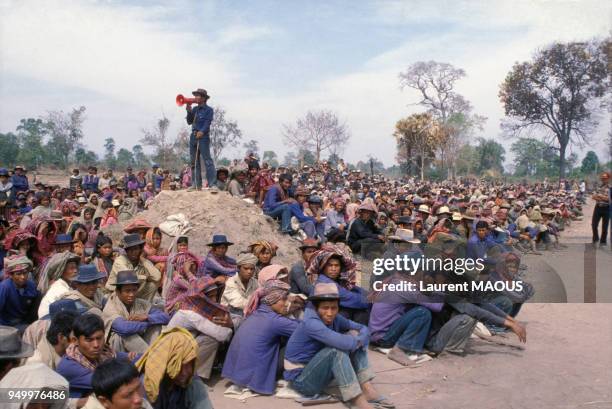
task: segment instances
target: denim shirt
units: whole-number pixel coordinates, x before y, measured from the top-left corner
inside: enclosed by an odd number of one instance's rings
[[[208,136],[209,134],[211,124],[213,120],[214,113],[212,107],[205,105],[198,105],[192,109],[192,111],[187,113],[187,123],[192,126],[192,133],[200,131],[204,133],[204,136]]]

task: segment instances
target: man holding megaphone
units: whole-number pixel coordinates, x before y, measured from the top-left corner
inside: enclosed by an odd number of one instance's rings
[[[213,118],[213,109],[207,105],[207,100],[210,98],[205,89],[200,88],[192,92],[195,102],[197,106],[192,108],[191,101],[187,100],[186,108],[187,112],[187,124],[192,125],[192,132],[190,138],[190,153],[191,165],[193,172],[193,184],[189,189],[190,191],[197,190],[201,190],[202,186],[201,163],[200,157],[204,162],[206,170],[206,176],[209,188],[214,186],[216,175],[214,163],[210,151],[210,128]]]

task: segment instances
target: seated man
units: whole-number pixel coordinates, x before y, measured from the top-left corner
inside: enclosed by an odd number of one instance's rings
[[[217,282],[224,283],[227,278],[236,274],[237,268],[235,260],[226,255],[228,249],[233,243],[228,241],[225,235],[215,234],[211,243],[207,244],[211,249],[202,264],[201,268],[203,274],[198,275],[208,275],[217,280]]]
[[[212,409],[212,404],[208,396],[207,388],[198,376],[194,376],[196,359],[198,354],[198,344],[192,335],[186,330],[182,328],[173,328],[164,332],[149,348],[136,364],[137,368],[143,376],[143,382],[147,400],[151,403],[154,409]]]
[[[92,264],[79,266],[79,272],[72,282],[74,289],[62,295],[62,299],[69,299],[75,301],[78,308],[101,316],[103,307],[105,302],[101,288],[100,290],[101,280],[105,278],[105,274],[101,272]]]
[[[80,261],[80,257],[73,253],[67,252],[55,254],[50,258],[39,279],[39,289],[44,292],[47,284],[50,285],[39,306],[38,311],[38,318],[43,317],[49,313],[49,305],[54,302],[59,300],[67,293],[72,290],[71,286],[72,280],[76,277]]]
[[[4,259],[5,267],[4,272],[6,277],[0,284],[0,325],[4,325],[16,327],[22,332],[29,324],[35,320],[35,315],[36,301],[40,297],[40,293],[36,288],[36,284],[27,278],[32,268],[33,264],[31,260],[24,256],[16,255]]]
[[[289,273],[289,281],[291,288],[291,292],[294,294],[302,294],[307,296],[313,291],[313,285],[309,280],[306,269],[310,260],[314,254],[320,247],[319,242],[314,239],[305,239],[299,249],[301,250],[302,260],[293,265]]]
[[[367,354],[369,335],[368,328],[338,315],[340,298],[337,286],[332,283],[320,283],[315,286],[313,295],[308,299],[314,304],[314,308],[307,308],[302,322],[296,328],[288,342],[285,354],[285,367],[284,378],[291,382],[292,387],[302,394],[308,396],[320,394],[334,382],[339,388],[343,400],[360,409],[371,409],[375,407],[395,408],[393,404],[378,393],[371,382],[375,375],[369,365]]]
[[[164,311],[153,309],[150,302],[136,297],[139,286],[139,280],[134,271],[127,271],[117,272],[116,290],[109,298],[103,311],[103,317],[105,325],[105,338],[114,351],[121,351],[143,353],[159,334],[161,330],[161,326],[167,324],[170,318]]]
[[[264,214],[275,219],[281,218],[281,232],[285,234],[292,234],[291,223],[292,211],[289,204],[295,203],[295,200],[289,197],[288,191],[292,184],[292,177],[288,174],[280,175],[278,183],[270,187],[266,193],[263,205]]]
[[[22,336],[23,341],[35,347],[45,337],[51,321],[57,314],[63,311],[72,311],[79,314],[83,313],[85,310],[79,310],[75,301],[73,300],[64,299],[53,302],[49,307],[49,314],[35,321],[26,328]]]
[[[349,227],[347,237],[347,243],[351,249],[355,254],[361,254],[363,249],[363,254],[367,259],[367,254],[369,254],[373,251],[368,249],[368,246],[375,246],[380,243],[384,243],[384,237],[374,221],[376,213],[376,209],[373,204],[366,202],[358,207],[358,217],[353,220]]]
[[[65,355],[61,359],[57,367],[56,371],[68,381],[70,385],[69,394],[70,398],[85,398],[91,394],[93,390],[91,380],[95,368],[104,361],[117,357],[124,358],[129,357],[132,361],[136,356],[135,352],[128,354],[121,352],[116,353],[104,343],[104,323],[100,317],[94,314],[85,314],[73,323],[73,333],[71,337],[71,344],[67,347]],[[87,399],[81,399],[80,404],[84,404]]]
[[[132,363],[126,360],[118,359],[110,359],[99,365],[93,373],[92,380],[93,394],[90,395],[84,409],[121,409],[125,408],[134,409],[139,409],[143,406],[144,400],[138,371]]]
[[[226,285],[221,298],[221,304],[229,308],[230,313],[241,317],[244,315],[243,311],[247,304],[250,297],[256,290],[258,286],[258,281],[254,278],[255,266],[258,260],[256,256],[251,253],[241,253],[237,260],[238,273],[227,280]]]
[[[144,246],[145,242],[138,233],[132,233],[126,235],[123,240],[124,242],[125,255],[119,255],[114,261],[111,272],[105,287],[108,292],[114,292],[118,272],[122,271],[131,270],[135,272],[139,281],[138,291],[136,296],[151,303],[156,294],[162,277],[161,273],[150,261],[143,257]]]
[[[35,362],[41,362],[55,371],[70,342],[70,338],[74,321],[80,315],[75,311],[63,311],[58,313],[51,319],[49,327],[44,337],[38,343],[32,357],[28,358],[28,363]]]
[[[233,332],[234,323],[226,307],[219,304],[223,287],[207,275],[189,282],[189,287],[185,288],[180,281],[174,281],[168,292],[166,308],[172,315],[168,328],[181,327],[188,330],[195,338],[198,345],[196,373],[201,378],[206,379],[210,377],[217,351],[221,342],[229,341]],[[233,317],[238,321],[242,317]]]

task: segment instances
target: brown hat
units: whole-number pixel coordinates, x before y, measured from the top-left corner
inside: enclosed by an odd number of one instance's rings
[[[192,92],[192,93],[194,96],[199,95],[207,99],[210,98],[210,97],[205,89],[199,88]]]
[[[359,206],[357,210],[360,211],[369,211],[375,213],[377,212],[377,210],[375,206],[371,203],[369,202],[365,202]]]
[[[304,250],[308,248],[314,248],[319,249],[320,245],[319,241],[313,238],[307,238],[303,240],[302,245],[298,247],[300,250]]]

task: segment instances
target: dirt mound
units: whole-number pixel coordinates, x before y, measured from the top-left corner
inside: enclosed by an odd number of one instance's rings
[[[225,234],[234,245],[229,248],[228,255],[234,257],[239,253],[246,250],[247,246],[257,240],[268,240],[278,245],[277,256],[273,259],[274,263],[282,264],[289,267],[300,259],[299,242],[281,234],[278,230],[278,223],[269,217],[264,215],[259,207],[248,203],[225,192],[211,193],[207,191],[189,192],[184,191],[163,191],[156,197],[147,210],[137,215],[155,225],[165,221],[168,215],[182,213],[188,218],[192,226],[192,230],[187,235],[190,240],[190,250],[201,257],[208,253],[209,248],[206,244],[210,242],[213,234]],[[167,247],[171,244],[172,239],[164,235],[163,245]]]

